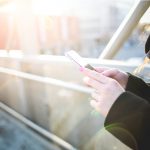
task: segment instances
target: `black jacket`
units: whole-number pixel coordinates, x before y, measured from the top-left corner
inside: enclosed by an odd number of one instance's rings
[[[135,150],[150,150],[150,87],[142,80],[132,75],[129,75],[129,78],[126,89],[126,90],[127,91],[120,95],[111,108],[105,120],[104,127],[105,125],[106,130],[107,130],[120,140],[131,148]]]

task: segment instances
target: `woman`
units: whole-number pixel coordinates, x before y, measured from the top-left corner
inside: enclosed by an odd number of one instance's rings
[[[96,68],[96,72],[85,68],[81,68],[81,71],[87,76],[83,79],[85,83],[95,89],[95,92],[92,93],[93,100],[91,100],[91,104],[97,111],[101,113],[106,117],[104,125],[107,130],[124,143],[128,146],[133,149],[144,150],[150,150],[150,87],[143,80],[132,75],[115,69],[105,68]],[[146,53],[150,52],[150,35],[145,46]]]

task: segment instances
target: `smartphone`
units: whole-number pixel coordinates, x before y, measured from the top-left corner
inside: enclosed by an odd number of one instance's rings
[[[95,70],[95,68],[86,62],[78,53],[73,50],[66,52],[65,55],[66,56],[72,61],[80,67],[84,67],[90,69],[91,70]]]

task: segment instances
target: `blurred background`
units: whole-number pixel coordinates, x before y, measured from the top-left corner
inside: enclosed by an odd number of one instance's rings
[[[82,56],[89,57],[98,57],[105,47],[111,38],[114,33],[117,29],[134,4],[138,0],[113,0],[109,1],[101,0],[75,0],[54,0],[56,1],[48,0],[1,0],[0,15],[0,49],[15,50],[22,50],[21,52],[29,54],[43,54],[60,55],[64,55],[64,52],[68,50],[73,49],[79,52]],[[127,60],[128,58],[141,56],[143,47],[147,32],[149,32],[149,9],[143,18],[142,18],[137,27],[126,43],[125,43],[120,52],[114,59],[123,59]]]
[[[142,62],[145,55],[144,50],[145,41],[150,32],[150,14],[149,1],[127,0],[113,0],[109,1],[105,0],[0,0],[0,92],[0,133],[4,133],[0,137],[0,149],[7,150],[54,150],[67,149],[71,150],[75,149],[86,150],[121,150],[128,150],[129,148],[124,145],[103,129],[104,117],[99,114],[95,114],[89,104],[89,100],[92,89],[84,85],[82,81],[83,76],[78,70],[68,59],[64,57],[64,53],[69,50],[74,49],[90,63],[95,66],[105,66],[118,68],[126,71],[131,72]],[[132,8],[143,8],[140,19],[131,20],[131,24],[137,22],[129,36],[123,37],[123,44],[118,48],[118,52],[109,59],[98,59],[104,51],[107,45],[131,10],[137,10]],[[141,77],[146,80],[150,80],[149,67],[148,65],[142,73]],[[52,134],[58,137],[53,139]]]

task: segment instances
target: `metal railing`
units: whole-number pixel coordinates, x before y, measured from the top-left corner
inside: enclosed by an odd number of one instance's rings
[[[0,108],[5,111],[9,114],[16,118],[18,120],[25,124],[25,125],[29,127],[33,130],[40,134],[46,138],[52,141],[56,144],[63,148],[63,149],[68,150],[78,150],[71,145],[55,135],[51,133],[40,127],[31,121],[27,119],[15,111],[4,104],[0,102]]]
[[[87,93],[91,93],[92,89],[91,91],[91,88],[86,87],[79,85],[71,83],[70,83],[60,80],[48,77],[44,77],[36,75],[35,75],[28,73],[23,72],[12,69],[11,69],[0,67],[0,73],[9,74],[7,75],[15,76],[17,77],[26,79],[39,82],[48,84],[57,86],[72,90],[74,90],[80,92]]]
[[[119,50],[124,43],[131,34],[134,29],[137,25],[139,21],[143,15],[149,7],[150,5],[150,1],[148,0],[138,0],[132,8],[119,27],[116,32],[111,39],[104,50],[99,57],[101,59],[112,59]]]

